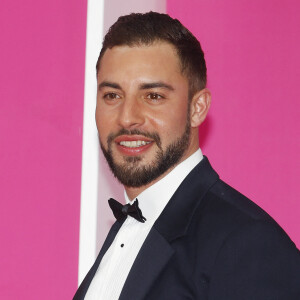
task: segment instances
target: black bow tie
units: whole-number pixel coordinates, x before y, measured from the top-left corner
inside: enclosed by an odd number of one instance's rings
[[[131,205],[129,204],[123,205],[111,197],[108,201],[111,208],[115,217],[118,221],[121,221],[127,217],[127,215],[128,215],[134,218],[140,222],[144,223],[146,219],[142,214],[141,210],[138,206],[138,202],[137,198],[136,201]]]

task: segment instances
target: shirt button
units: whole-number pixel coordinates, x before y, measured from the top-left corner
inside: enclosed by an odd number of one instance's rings
[[[124,244],[123,243],[119,246],[124,247]]]

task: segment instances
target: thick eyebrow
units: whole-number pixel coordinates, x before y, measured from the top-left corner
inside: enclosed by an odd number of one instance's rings
[[[121,90],[121,86],[119,84],[111,82],[105,81],[101,82],[98,86],[98,90],[100,90],[105,87],[110,87],[112,88]]]
[[[174,91],[174,88],[170,85],[163,82],[153,82],[151,83],[144,83],[139,86],[139,89],[143,89],[142,90],[146,89],[159,88],[163,88],[167,89],[171,91]]]
[[[171,91],[174,91],[174,88],[170,85],[163,82],[152,82],[148,83],[144,83],[140,84],[139,89],[143,90],[147,89],[158,88],[163,88],[167,89]],[[100,90],[105,87],[110,87],[112,88],[121,90],[122,89],[120,85],[116,83],[106,81],[102,81],[98,86],[98,90]]]

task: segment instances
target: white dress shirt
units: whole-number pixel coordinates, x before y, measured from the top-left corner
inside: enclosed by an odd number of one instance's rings
[[[203,158],[202,152],[199,148],[197,151],[177,166],[168,174],[159,181],[142,192],[137,198],[139,202],[139,206],[146,220],[144,224],[129,216],[128,215],[110,247],[104,255],[85,297],[86,300],[118,300],[125,282],[131,268],[144,242],[154,223],[161,213],[166,205],[181,183],[190,172]],[[125,197],[126,203],[133,203],[135,200],[131,202],[125,193]]]

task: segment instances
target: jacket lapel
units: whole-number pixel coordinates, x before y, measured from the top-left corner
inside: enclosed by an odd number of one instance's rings
[[[82,282],[73,298],[73,300],[83,300],[89,287],[92,280],[104,255],[112,243],[116,235],[122,224],[123,223],[115,222],[108,234],[96,260],[94,264]]]
[[[202,201],[209,189],[219,178],[210,165],[207,158],[205,157],[190,173],[185,179],[172,197],[149,233],[129,273],[120,296],[119,300],[125,300],[129,299],[140,300],[144,299],[155,280],[171,258],[174,252],[172,245],[172,241],[185,235],[187,231],[195,211],[202,204],[206,201]]]
[[[183,181],[172,197],[155,223],[154,226],[161,235],[165,237],[170,243],[175,239],[185,235],[196,210],[205,203],[204,199],[209,189],[219,180],[219,176],[212,168],[206,156],[202,160],[189,174]]]

